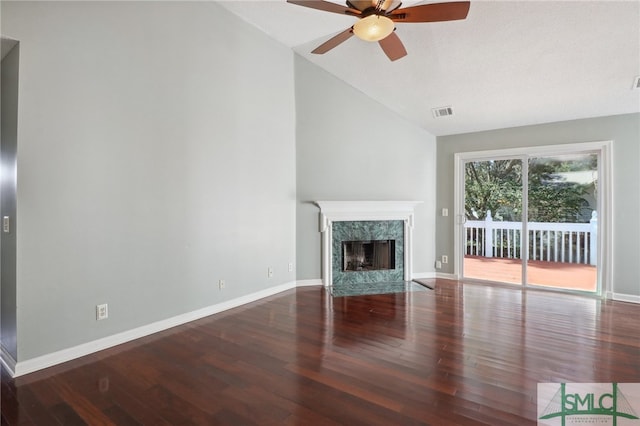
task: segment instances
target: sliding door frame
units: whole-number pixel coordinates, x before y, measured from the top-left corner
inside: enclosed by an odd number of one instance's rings
[[[609,298],[612,294],[613,271],[611,267],[613,263],[612,218],[613,195],[612,180],[612,141],[592,142],[551,145],[458,153],[454,153],[454,273],[458,279],[463,278],[463,257],[464,237],[463,226],[465,221],[464,202],[465,163],[469,161],[478,161],[508,159],[522,159],[523,205],[528,205],[528,160],[534,157],[581,153],[593,153],[598,155],[598,194],[596,208],[598,212],[598,229],[597,287],[596,294]],[[524,259],[528,259],[528,233],[523,233]],[[523,262],[522,283],[523,288],[527,288],[526,271],[526,262]],[[528,218],[528,208],[523,210],[522,214],[523,228]],[[545,287],[533,286],[537,288]]]

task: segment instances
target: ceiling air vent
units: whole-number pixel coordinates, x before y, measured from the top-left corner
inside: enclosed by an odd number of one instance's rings
[[[434,118],[449,116],[453,115],[453,110],[451,106],[447,106],[443,107],[433,108],[432,111]]]
[[[640,76],[637,76],[634,81],[633,89],[640,89]]]

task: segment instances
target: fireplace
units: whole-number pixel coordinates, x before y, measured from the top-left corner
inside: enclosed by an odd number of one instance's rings
[[[405,236],[404,222],[400,220],[365,220],[361,221],[337,221],[332,224],[331,240],[332,250],[332,285],[347,284],[358,284],[382,282],[392,283],[404,281],[405,248],[404,244]],[[351,267],[345,268],[344,262],[345,254],[344,250],[345,246],[352,249],[351,258]],[[388,256],[385,260],[385,251]],[[388,250],[393,246],[393,251]],[[387,264],[382,267],[383,263]]]
[[[406,202],[400,201],[316,201],[320,209],[320,217],[322,237],[322,279],[325,286],[359,283],[391,283],[411,280],[413,213],[414,207],[420,202],[410,201]]]
[[[384,240],[356,241],[342,241],[342,271],[369,271],[395,269],[395,240],[390,239]]]

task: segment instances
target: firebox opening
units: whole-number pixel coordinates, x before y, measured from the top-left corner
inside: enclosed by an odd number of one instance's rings
[[[342,271],[366,271],[395,269],[395,240],[372,240],[368,241],[342,241]]]

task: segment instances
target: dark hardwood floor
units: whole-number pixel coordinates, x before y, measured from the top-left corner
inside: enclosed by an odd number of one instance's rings
[[[297,289],[51,368],[14,379],[2,370],[1,415],[2,425],[139,425],[225,424],[230,425],[424,425],[523,425],[536,423],[537,382],[640,382],[640,309],[639,305],[541,291],[434,280],[435,291],[385,295],[332,298],[318,286]]]

